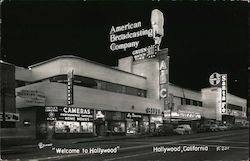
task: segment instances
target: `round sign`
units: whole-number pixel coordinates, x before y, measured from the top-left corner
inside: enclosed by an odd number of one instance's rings
[[[48,116],[51,118],[55,117],[55,114],[53,112],[49,112]]]
[[[214,85],[218,85],[220,83],[221,79],[221,77],[219,73],[213,73],[209,78],[209,83],[214,86]]]

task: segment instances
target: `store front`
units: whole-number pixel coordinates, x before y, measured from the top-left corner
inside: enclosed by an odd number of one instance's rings
[[[118,112],[109,111],[105,111],[105,125],[107,129],[106,131],[107,135],[125,135],[126,133],[126,113]]]
[[[45,107],[45,113],[47,121],[47,125],[53,126],[52,133],[53,131],[53,138],[71,138],[75,137],[92,136],[94,135],[94,110],[92,109],[77,107],[52,106],[54,107]]]
[[[151,133],[156,131],[157,128],[158,130],[159,126],[161,126],[163,123],[163,119],[161,115],[150,115],[150,131]]]
[[[168,121],[175,126],[183,124],[189,124],[194,132],[195,131],[196,131],[201,123],[201,114],[197,112],[187,111],[183,110],[171,111],[169,110],[164,113],[164,120]]]
[[[127,113],[126,118],[126,133],[127,135],[131,135],[144,134],[149,132],[149,116],[147,115],[132,113]]]

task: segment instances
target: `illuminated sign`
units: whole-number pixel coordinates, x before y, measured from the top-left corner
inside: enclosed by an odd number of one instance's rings
[[[73,103],[73,81],[74,79],[73,70],[69,72],[68,73],[67,78],[68,76],[67,81],[67,103],[68,105],[72,105]]]
[[[149,114],[154,114],[158,115],[162,113],[161,112],[160,109],[154,108],[146,108],[146,113]]]
[[[221,75],[218,73],[213,73],[209,78],[209,82],[212,86],[216,86],[220,84],[219,83],[221,82]]]
[[[101,111],[97,111],[96,114],[96,119],[100,119],[99,118],[103,119],[105,116],[104,115]]]
[[[227,92],[227,76],[226,74],[222,74],[221,77],[221,113],[227,113],[227,102],[226,98]]]
[[[143,60],[149,58],[155,58],[156,56],[154,52],[154,45],[149,45],[151,46],[146,47],[136,50],[133,51],[132,54],[134,58],[135,61],[139,60]]]
[[[201,114],[194,112],[179,110],[176,112],[171,112],[171,118],[176,119],[181,119],[194,120],[201,119]],[[169,119],[170,117],[170,110],[166,110],[168,111],[164,112],[164,116],[163,118],[165,119]]]
[[[118,26],[116,27],[112,26],[110,32],[110,44],[111,42],[110,49],[113,51],[119,50],[123,50],[125,51],[129,48],[138,48],[140,41],[135,41],[118,44],[114,42],[120,41],[124,41],[128,39],[131,39],[140,37],[145,36],[152,37],[153,35],[153,30],[151,29],[142,29],[138,31],[134,31],[130,32],[126,30],[132,30],[137,29],[142,27],[142,25],[141,21],[133,23],[128,23],[125,25]],[[120,32],[124,32],[127,31],[126,33],[117,33]]]
[[[45,111],[47,114],[47,120],[50,121],[82,121],[84,122],[93,121],[94,115],[94,110],[86,108],[76,107],[67,107],[59,106],[55,106],[53,107],[45,107]]]
[[[155,45],[158,45],[159,46],[161,42],[161,40],[164,34],[164,28],[163,30],[164,22],[164,18],[163,14],[160,10],[156,9],[154,9],[153,11],[152,9],[151,16],[151,24],[153,31],[153,37],[155,41]]]
[[[168,108],[168,94],[169,78],[169,55],[168,57],[167,53],[163,53],[159,55],[159,83],[160,87],[159,94],[161,100],[164,100],[164,110],[167,110]]]
[[[20,117],[19,113],[15,113],[5,112],[5,121],[12,122],[16,122],[20,121]],[[0,121],[3,121],[3,114],[1,111],[0,116]]]
[[[166,98],[168,93],[166,88],[164,88],[160,90],[160,97],[162,98]]]
[[[142,118],[142,115],[136,114],[134,113],[130,114],[132,113],[127,113],[127,118]]]
[[[150,123],[162,123],[163,121],[163,120],[162,116],[158,116],[152,115],[150,117]]]

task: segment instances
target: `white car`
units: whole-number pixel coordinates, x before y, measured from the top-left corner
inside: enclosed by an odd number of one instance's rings
[[[184,124],[186,125],[178,125],[176,129],[173,130],[175,133],[183,135],[186,134],[191,134],[191,129],[190,125]]]

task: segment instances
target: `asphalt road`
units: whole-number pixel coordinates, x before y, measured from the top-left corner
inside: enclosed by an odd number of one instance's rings
[[[66,142],[68,143],[55,144],[52,146],[45,147],[41,149],[37,148],[19,149],[15,152],[1,156],[9,160],[47,160],[76,161],[153,161],[228,161],[249,161],[249,129],[245,129],[243,130],[238,130],[219,132],[202,133],[198,134],[157,137],[138,138],[136,139],[129,139],[106,141],[99,142],[79,143],[76,142],[72,143]]]

